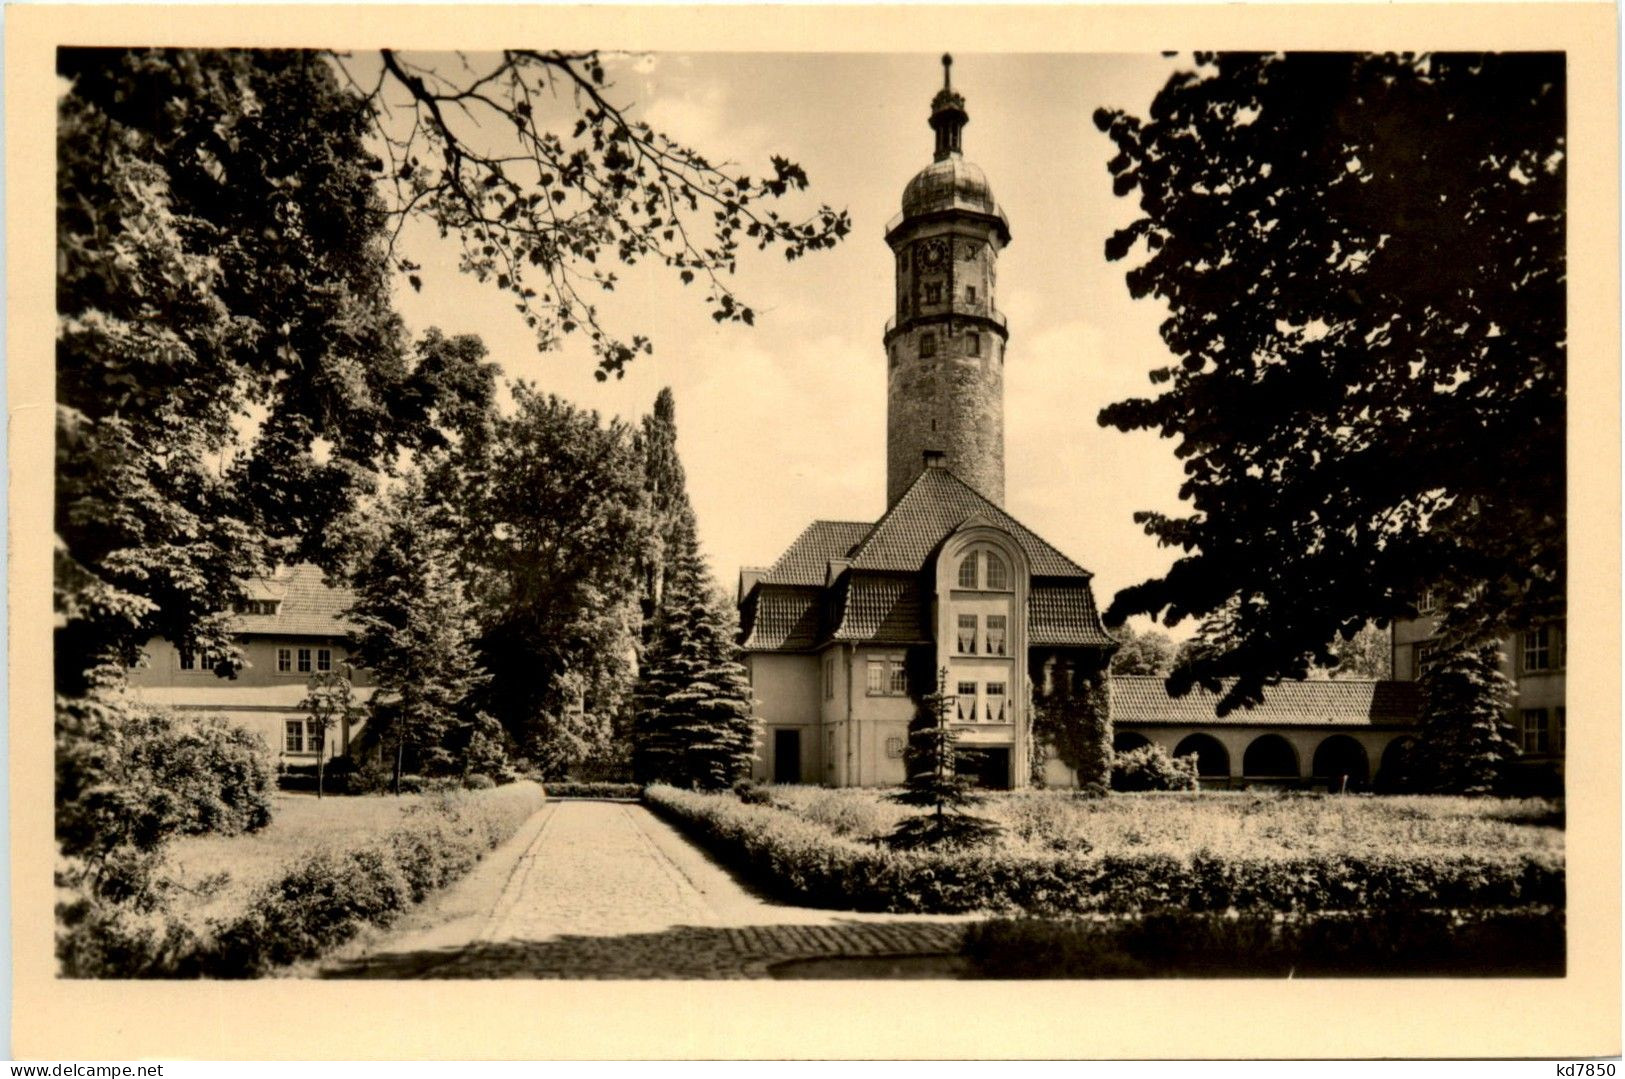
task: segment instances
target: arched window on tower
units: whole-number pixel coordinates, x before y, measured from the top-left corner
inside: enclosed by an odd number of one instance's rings
[[[986,555],[986,588],[990,590],[1005,590],[1009,588],[1008,571],[1006,563],[996,554],[989,551]]]
[[[977,585],[977,553],[973,552],[966,555],[959,565],[958,570],[958,587],[965,589],[975,589]]]

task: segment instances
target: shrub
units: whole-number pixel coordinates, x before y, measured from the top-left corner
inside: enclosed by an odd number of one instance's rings
[[[1161,745],[1149,744],[1114,756],[1111,789],[1122,792],[1175,791],[1195,791],[1199,789],[1197,757],[1193,754],[1177,758],[1171,757]]]
[[[269,752],[261,738],[216,716],[179,715],[137,704],[121,695],[75,702],[59,711],[57,739],[57,837],[64,855],[100,860],[121,846],[149,852],[174,835],[213,833],[231,834],[257,830],[270,822],[272,770]]]
[[[558,781],[545,784],[545,790],[548,798],[553,799],[578,798],[606,798],[617,799],[622,798],[635,799],[641,796],[643,789],[639,784],[610,782],[582,782]]]
[[[734,785],[733,791],[742,803],[757,805],[774,805],[775,801],[771,790],[764,785],[756,784],[748,780],[741,780]]]
[[[1166,911],[1138,918],[1098,920],[991,919],[968,928],[961,949],[982,978],[1081,978],[1351,976],[1513,977],[1562,976],[1565,968],[1564,913],[1548,908],[1470,912],[1399,909],[1385,911],[1320,914],[1294,918]]]
[[[544,801],[537,784],[518,783],[480,792],[440,794],[413,810],[399,826],[347,849],[317,851],[300,859],[254,894],[242,914],[198,928],[187,926],[161,908],[143,911],[132,905],[85,898],[59,909],[58,957],[64,974],[71,977],[252,977],[289,962],[312,958],[351,937],[365,924],[388,924],[415,902],[467,872],[487,852],[514,834]]]
[[[1074,801],[1049,795],[1032,795],[1014,794],[1001,805],[1000,818],[1015,838],[1039,848],[1059,852],[1087,853],[1093,846],[1081,832],[1082,822]]]
[[[477,790],[484,790],[493,789],[497,784],[491,776],[477,773],[467,776],[463,781],[464,789]]]
[[[654,785],[645,791],[645,801],[726,860],[783,898],[807,905],[866,910],[950,913],[977,910],[1023,910],[1039,913],[1096,912],[1126,913],[1173,907],[1199,911],[1248,910],[1313,911],[1389,907],[1481,908],[1564,903],[1564,875],[1560,852],[1506,853],[1411,853],[1392,850],[1322,850],[1299,855],[1222,858],[1199,850],[1188,858],[1155,851],[1112,854],[999,850],[921,852],[885,850],[841,836],[816,823],[775,808],[741,804],[738,800]]]

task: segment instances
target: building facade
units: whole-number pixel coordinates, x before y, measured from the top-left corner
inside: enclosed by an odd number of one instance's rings
[[[1557,620],[1530,630],[1516,633],[1502,642],[1502,672],[1514,685],[1514,699],[1507,716],[1524,768],[1548,770],[1562,777],[1566,734],[1566,621]],[[1438,647],[1439,614],[1433,594],[1426,592],[1418,603],[1418,618],[1396,620],[1391,631],[1393,677],[1412,682],[1418,680]]]
[[[904,188],[901,210],[884,231],[894,257],[894,313],[883,331],[887,401],[887,510],[879,521],[813,521],[769,567],[742,569],[738,589],[742,645],[763,735],[754,771],[758,781],[880,787],[904,782],[904,747],[919,698],[939,689],[952,700],[951,719],[962,745],[979,751],[984,785],[1002,787],[1073,781],[1059,760],[1033,760],[1031,692],[1101,671],[1117,646],[1100,621],[1089,572],[1005,512],[1003,388],[1009,329],[996,304],[997,262],[1012,233],[983,171],[963,157],[966,99],[951,86],[951,60],[944,56],[944,85],[931,102],[934,157]],[[1220,720],[1211,694],[1168,699],[1160,679],[1115,679],[1110,690],[1119,746],[1156,742],[1174,753],[1197,752],[1205,785],[1290,784],[1362,788],[1373,782],[1396,741],[1415,733],[1414,692],[1388,683],[1319,682],[1272,688],[1261,708]]]
[[[218,677],[210,655],[185,651],[160,638],[147,643],[145,664],[129,671],[129,684],[143,701],[179,711],[214,713],[261,735],[281,765],[307,765],[316,763],[319,738],[300,706],[312,675],[337,671],[349,673],[358,705],[366,703],[373,691],[367,672],[351,667],[347,636],[352,628],[343,616],[354,600],[351,591],[325,584],[320,568],[306,564],[282,568],[274,576],[245,582],[248,597],[235,614],[235,629],[248,663],[233,679]],[[362,724],[330,730],[322,748],[325,759],[346,753]]]

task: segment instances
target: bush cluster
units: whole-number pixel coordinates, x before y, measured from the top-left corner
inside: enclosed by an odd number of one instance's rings
[[[1111,786],[1113,790],[1123,792],[1144,792],[1195,791],[1199,789],[1198,762],[1195,754],[1174,759],[1161,745],[1149,744],[1130,751],[1115,754],[1112,767]]]
[[[639,784],[616,782],[582,782],[561,781],[545,783],[545,790],[549,799],[577,798],[608,798],[635,799],[639,797],[643,789]]]
[[[258,830],[270,822],[272,773],[269,751],[261,738],[216,716],[188,716],[151,708],[122,698],[108,701],[88,700],[60,714],[57,744],[57,837],[64,855],[99,860],[119,848],[153,851],[169,837],[213,832],[231,834]]]
[[[1200,850],[1188,858],[1153,852],[1100,854],[1076,851],[899,852],[834,835],[828,828],[772,807],[742,804],[738,799],[654,786],[644,792],[645,801],[723,858],[787,900],[807,905],[864,910],[950,913],[980,910],[1020,910],[1036,913],[1099,912],[1129,913],[1173,907],[1196,911],[1251,910],[1309,911],[1391,907],[1489,908],[1541,904],[1562,906],[1565,886],[1561,855],[1544,852],[1500,855],[1350,851],[1279,857],[1220,857]]]
[[[417,901],[467,872],[485,853],[513,835],[544,801],[540,786],[522,783],[476,793],[441,793],[413,812],[399,826],[347,849],[317,851],[289,865],[284,873],[258,890],[239,915],[193,927],[160,906],[152,911],[82,897],[59,912],[58,958],[67,977],[256,977],[277,966],[314,957],[350,938],[366,924],[387,925]]]
[[[1566,970],[1563,911],[1549,908],[1463,912],[1401,908],[1393,910],[1312,915],[1290,918],[1165,911],[1137,918],[1097,920],[992,919],[969,927],[961,949],[980,977],[1021,979],[1066,978],[1397,976],[1561,977]]]

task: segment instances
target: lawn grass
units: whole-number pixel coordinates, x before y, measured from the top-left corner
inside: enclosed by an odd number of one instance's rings
[[[172,908],[191,922],[237,914],[255,889],[279,877],[290,863],[321,851],[339,852],[386,833],[422,807],[425,795],[377,795],[316,798],[314,794],[280,793],[273,795],[273,823],[256,833],[233,836],[210,835],[186,837],[173,842],[166,852],[164,869],[181,888],[171,899]]]
[[[1399,851],[1418,856],[1437,854],[1526,854],[1562,858],[1564,836],[1560,805],[1540,799],[1499,799],[1429,796],[1357,796],[1270,792],[1206,792],[1194,794],[1118,794],[1103,798],[1084,798],[1068,790],[990,792],[973,811],[1004,826],[1000,846],[1013,852],[1064,851],[1102,855],[1146,855],[1280,858],[1321,854],[1379,854]],[[890,832],[911,809],[887,800],[887,791],[783,786],[771,788],[775,806],[847,838],[870,841]]]

